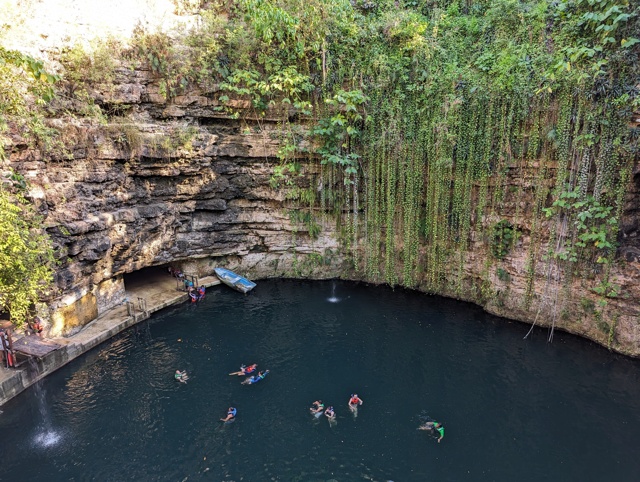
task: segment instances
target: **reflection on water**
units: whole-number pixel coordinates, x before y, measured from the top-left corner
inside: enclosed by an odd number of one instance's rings
[[[1,477],[11,480],[190,480],[411,481],[510,480],[633,480],[640,467],[635,446],[640,427],[640,362],[611,354],[591,344],[566,335],[558,335],[550,346],[545,335],[521,340],[528,327],[499,320],[470,305],[403,290],[339,282],[263,281],[246,297],[224,287],[213,289],[197,307],[187,304],[166,311],[79,358],[2,407],[0,448],[3,458]],[[242,377],[228,376],[244,362],[258,363],[258,370],[270,370],[269,376],[254,386],[241,385]],[[432,416],[447,428],[441,444],[417,427]],[[319,399],[336,410],[336,421],[310,416],[308,403]],[[347,404],[355,390],[365,401],[355,418]],[[219,421],[231,405],[239,410],[232,425]],[[187,370],[191,378],[186,386],[174,380],[175,369]],[[327,304],[327,294],[339,299],[341,303]],[[37,458],[29,453],[37,446]]]

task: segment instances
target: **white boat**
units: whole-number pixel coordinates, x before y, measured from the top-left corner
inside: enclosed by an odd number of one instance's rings
[[[257,284],[237,274],[232,271],[225,268],[215,268],[214,271],[217,277],[224,283],[234,289],[243,293],[246,293],[253,289]]]

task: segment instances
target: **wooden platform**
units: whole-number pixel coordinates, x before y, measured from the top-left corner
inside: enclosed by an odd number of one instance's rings
[[[62,346],[50,340],[40,338],[40,337],[34,335],[32,336],[26,336],[13,342],[13,348],[15,352],[26,355],[40,358]]]

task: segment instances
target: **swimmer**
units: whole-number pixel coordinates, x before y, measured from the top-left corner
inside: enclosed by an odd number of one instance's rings
[[[266,376],[269,372],[269,370],[265,370],[264,372],[260,371],[258,374],[251,377],[247,378],[242,382],[240,383],[245,384],[253,384],[258,382],[266,377]]]
[[[349,407],[353,412],[357,411],[357,409],[358,405],[362,405],[364,401],[360,399],[357,394],[352,394],[350,399],[349,402]]]
[[[424,430],[429,431],[435,435],[439,434],[438,443],[443,439],[444,435],[444,427],[439,423],[435,421],[431,422],[427,422],[419,427],[418,426],[418,430]]]
[[[241,364],[240,370],[236,372],[229,373],[229,375],[235,375],[242,376],[247,375],[255,371],[257,367],[257,364],[253,364],[249,366],[247,366],[243,364],[242,366]]]
[[[227,422],[231,421],[231,420],[235,419],[237,412],[236,408],[232,407],[229,407],[228,410],[227,414],[225,418],[221,418],[220,421]]]
[[[310,412],[315,415],[319,415],[322,411],[323,412],[325,407],[321,400],[319,400],[313,402],[312,407],[310,407]]]
[[[331,406],[325,410],[324,414],[328,419],[330,422],[335,421],[335,417],[336,418],[334,410],[332,406]]]
[[[176,370],[175,375],[174,374],[175,379],[182,383],[187,383],[187,381],[189,378],[186,371],[184,371]]]

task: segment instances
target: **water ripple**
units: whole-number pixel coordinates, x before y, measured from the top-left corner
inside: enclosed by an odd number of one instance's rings
[[[4,477],[17,480],[229,480],[298,480],[302,481],[357,480],[547,480],[551,471],[556,480],[632,480],[638,469],[634,449],[640,421],[640,365],[559,334],[552,347],[535,339],[522,341],[522,326],[498,321],[473,306],[407,291],[330,280],[321,282],[264,281],[246,297],[225,288],[213,289],[203,303],[173,307],[74,361],[43,381],[39,391],[32,389],[3,406],[0,433],[13,443],[2,445]],[[228,376],[242,363],[256,363],[271,373],[257,385],[241,385],[242,377]],[[442,444],[416,429],[424,416],[444,422],[448,433]],[[308,407],[317,398],[336,408],[337,424],[310,417]],[[356,419],[347,409],[348,396],[356,391],[364,401]],[[239,409],[236,422],[224,425],[219,421],[230,405]],[[175,369],[187,370],[191,378],[186,385],[174,380]],[[31,450],[37,450],[37,464],[33,464]]]

